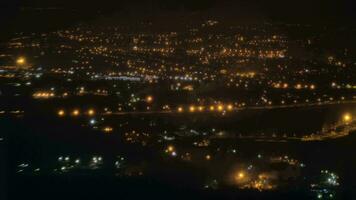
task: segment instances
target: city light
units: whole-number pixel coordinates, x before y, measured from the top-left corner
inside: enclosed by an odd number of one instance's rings
[[[88,115],[91,116],[92,116],[96,113],[95,112],[93,109],[89,109],[88,111]]]
[[[153,97],[151,96],[147,96],[146,99],[147,104],[148,103],[152,103],[153,101]]]
[[[242,172],[239,172],[237,178],[239,179],[243,179],[245,176],[246,175]]]
[[[73,110],[72,115],[75,116],[79,116],[80,112],[78,109],[74,109],[76,110]]]
[[[26,59],[24,57],[21,57],[17,58],[16,62],[18,65],[22,65],[26,63]]]
[[[195,112],[195,108],[196,110],[195,106],[190,106],[189,109],[190,112]]]
[[[139,16],[138,23],[131,23],[121,19],[114,25],[102,24],[100,18],[92,23],[73,22],[74,26],[60,27],[51,32],[38,30],[13,32],[11,37],[2,42],[0,53],[0,95],[5,105],[0,105],[0,122],[6,126],[0,130],[14,129],[13,134],[26,137],[16,137],[19,149],[24,152],[36,152],[42,146],[52,150],[39,158],[36,153],[29,153],[13,157],[10,171],[18,174],[18,180],[32,178],[36,183],[46,177],[62,180],[83,177],[84,181],[91,178],[109,180],[110,189],[116,189],[128,182],[127,189],[133,191],[142,186],[141,182],[150,182],[150,190],[159,191],[164,184],[179,192],[182,184],[188,184],[189,192],[199,191],[207,199],[219,196],[235,199],[244,196],[278,198],[281,193],[285,196],[297,194],[300,199],[337,199],[349,195],[342,193],[352,191],[356,179],[349,172],[356,168],[356,163],[352,161],[353,134],[356,130],[356,86],[354,70],[356,65],[355,44],[343,44],[353,35],[354,27],[348,27],[348,19],[339,29],[329,25],[324,29],[311,22],[318,21],[305,16],[302,23],[289,22],[290,16],[279,22],[267,18],[268,23],[249,23],[241,19],[241,23],[230,23],[229,15],[238,8],[240,3],[219,3],[217,8],[206,2],[198,2],[196,10],[204,10],[209,7],[209,21],[202,20],[200,16],[190,15],[176,28],[169,30],[156,20],[145,19],[140,12],[147,7],[157,11],[155,0],[141,5],[133,5],[132,17]],[[174,24],[177,20],[175,14],[171,18],[162,7],[157,15],[165,15],[163,21]],[[269,6],[288,14],[293,8],[282,6],[269,2]],[[299,10],[311,9],[309,3],[298,5]],[[99,185],[97,193],[105,194],[107,187]],[[20,184],[32,192],[36,185]],[[0,136],[0,145],[9,143],[6,137]],[[250,8],[256,10],[262,6],[252,3]],[[189,5],[179,5],[174,10],[187,7],[190,14]],[[70,187],[80,185],[83,181],[75,181]],[[47,5],[37,5],[41,9],[47,9]],[[120,8],[122,3],[118,3],[112,8]],[[266,21],[264,14],[259,22]],[[186,193],[187,198],[196,196]],[[63,191],[57,183],[59,193]]]
[[[37,92],[32,95],[34,97],[32,98],[39,99],[45,99],[52,98],[56,95],[52,92]]]
[[[113,131],[113,128],[108,126],[106,127],[104,127],[103,131],[107,133],[109,133]]]
[[[167,147],[167,151],[169,152],[173,152],[175,148],[173,148],[175,147],[171,145]]]
[[[94,119],[92,119],[88,122],[92,125],[94,125],[96,122],[96,120]]]
[[[233,110],[233,107],[230,103],[227,107],[227,108],[229,111]]]
[[[179,113],[183,112],[183,108],[182,107],[178,107],[178,111]]]
[[[350,123],[348,122],[352,121],[352,117],[351,114],[347,113],[343,115],[343,121],[346,123]]]
[[[57,114],[59,115],[57,116],[61,116],[61,117],[65,115],[65,111],[63,110],[59,110]]]

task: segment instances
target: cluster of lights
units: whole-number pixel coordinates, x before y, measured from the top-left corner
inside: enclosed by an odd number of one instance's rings
[[[113,128],[108,126],[106,127],[104,127],[103,130],[105,133],[111,133],[113,130]]]
[[[166,148],[165,152],[171,155],[171,156],[176,157],[177,155],[177,153],[174,146],[170,145]]]

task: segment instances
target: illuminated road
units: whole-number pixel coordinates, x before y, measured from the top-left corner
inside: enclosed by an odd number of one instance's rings
[[[332,102],[314,103],[310,103],[294,104],[286,105],[264,106],[250,106],[246,107],[234,108],[233,110],[217,111],[218,110],[212,111],[207,110],[199,111],[197,110],[193,112],[187,111],[178,112],[177,110],[170,110],[150,111],[139,111],[117,112],[108,112],[101,114],[104,115],[143,115],[164,114],[204,114],[209,113],[213,114],[220,113],[231,113],[246,110],[257,110],[278,109],[290,108],[309,107],[322,106],[333,105],[352,104],[356,104],[356,100],[352,100],[348,101],[340,101]]]
[[[307,136],[302,137],[294,137],[286,136],[282,137],[272,136],[236,136],[237,139],[241,139],[254,140],[258,142],[278,142],[299,141],[303,142],[320,141],[334,139],[348,136],[352,132],[356,131],[356,119],[346,124],[342,122],[338,123],[315,134],[311,134]],[[166,111],[151,111],[129,112],[112,112],[102,114],[104,115],[136,115],[171,114],[176,114],[180,115],[191,114],[203,114],[210,113],[208,114],[227,113],[231,113],[246,110],[255,110],[278,109],[291,108],[306,107],[323,106],[332,105],[351,104],[355,104],[356,101],[339,101],[337,102],[311,103],[298,104],[288,105],[264,106],[246,107],[240,108],[236,108],[232,110],[228,111],[209,111],[209,110],[190,112],[181,112],[168,110]]]

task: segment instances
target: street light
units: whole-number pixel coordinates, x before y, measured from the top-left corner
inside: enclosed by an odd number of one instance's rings
[[[182,107],[178,107],[178,112],[181,112],[179,113],[183,112],[183,108]]]
[[[63,110],[59,110],[58,112],[58,116],[62,116],[61,117],[65,115],[65,111]]]
[[[228,110],[231,111],[233,110],[233,105],[229,104],[227,107]]]
[[[94,109],[89,109],[88,111],[88,115],[91,116],[93,116],[95,113]]]
[[[352,118],[351,114],[347,113],[343,115],[343,120],[345,123],[349,123],[352,119]]]
[[[190,106],[189,111],[191,112],[195,112],[195,106]]]
[[[18,65],[22,65],[26,63],[26,59],[24,57],[21,57],[17,58],[16,62]]]
[[[72,116],[78,116],[80,114],[78,109],[74,109],[76,110],[73,110],[72,114],[74,115]]]
[[[153,97],[151,96],[147,96],[146,99],[147,103],[151,103],[153,101]]]

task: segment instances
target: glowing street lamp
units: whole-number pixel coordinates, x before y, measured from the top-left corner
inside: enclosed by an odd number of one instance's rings
[[[234,176],[234,180],[235,178],[236,183],[241,183],[246,181],[247,177],[246,173],[242,171],[237,172]]]
[[[170,145],[170,147],[169,145],[167,149],[168,151],[169,152],[173,152],[174,151],[174,147]]]
[[[22,65],[26,63],[26,59],[24,57],[21,57],[17,58],[16,62],[18,65]]]
[[[106,127],[104,127],[103,131],[106,133],[111,133],[113,130],[113,128],[108,126]]]
[[[345,123],[349,123],[352,119],[352,118],[351,114],[348,113],[344,114],[343,119],[343,120]]]
[[[151,103],[153,101],[153,97],[151,96],[147,96],[146,98],[146,102],[149,103]]]
[[[231,111],[233,110],[233,107],[230,103],[227,107],[228,110]]]
[[[79,111],[80,110],[76,109],[72,112],[73,116],[78,116],[79,115]]]
[[[88,115],[91,116],[92,116],[96,113],[95,112],[93,109],[89,109],[88,111]]]
[[[239,172],[238,174],[238,178],[241,179],[242,179],[246,176],[245,175],[243,172]]]
[[[65,111],[63,110],[59,110],[57,114],[59,114],[57,115],[61,117],[65,115]]]
[[[181,107],[179,107],[178,110],[179,113],[183,112],[183,108]]]

